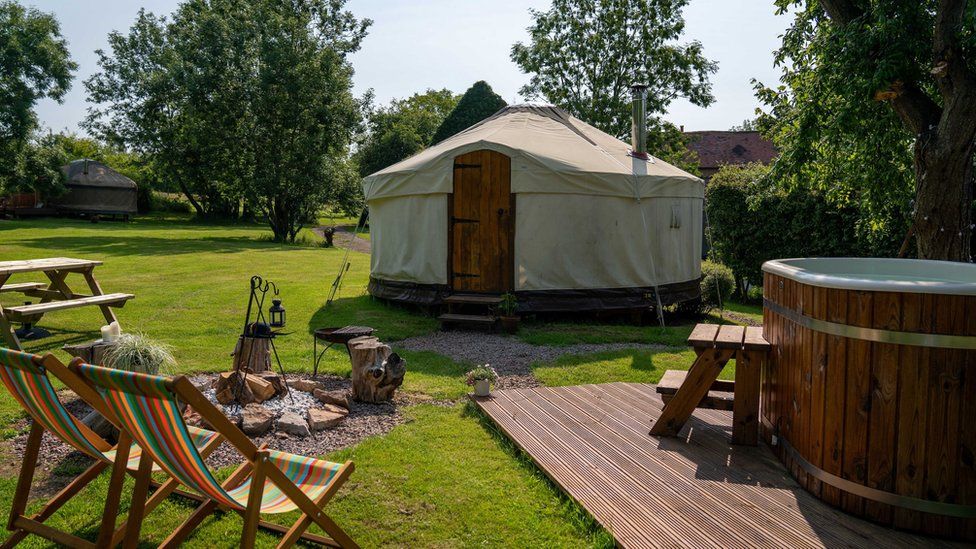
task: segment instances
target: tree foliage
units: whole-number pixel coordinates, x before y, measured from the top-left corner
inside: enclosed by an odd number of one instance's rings
[[[313,222],[319,209],[337,186],[329,178],[336,172],[330,162],[346,158],[353,131],[359,124],[360,106],[351,93],[353,70],[346,56],[359,48],[369,22],[359,22],[348,12],[339,11],[345,0],[313,0],[292,4],[266,0],[258,4],[257,20],[261,22],[256,46],[258,70],[250,91],[253,126],[250,138],[256,152],[255,189],[260,199],[257,204],[267,218],[277,240],[293,241],[304,224]]]
[[[84,125],[99,137],[152,157],[161,175],[173,179],[199,214],[223,216],[257,213],[267,220],[277,240],[293,240],[304,223],[313,220],[318,209],[339,188],[348,188],[347,181],[333,179],[346,157],[353,132],[358,125],[360,105],[351,94],[352,69],[347,56],[358,49],[371,21],[359,20],[343,8],[345,0],[297,0],[293,2],[230,0],[186,0],[169,19],[141,11],[128,34],[112,33],[109,37],[110,52],[98,51],[100,71],[85,82],[92,107]]]
[[[832,199],[864,211],[862,229],[905,232],[913,224],[919,258],[968,260],[972,241],[973,163],[976,128],[976,11],[968,0],[922,1],[776,0],[780,14],[795,8],[795,16],[775,59],[784,68],[779,87],[757,86],[757,91],[768,110],[759,123],[783,153],[775,168],[776,179],[790,185],[806,185],[820,190]]]
[[[709,75],[717,70],[717,65],[705,57],[700,42],[678,43],[684,29],[682,10],[689,0],[624,0],[612,2],[588,0],[554,0],[552,7],[546,12],[532,10],[533,24],[529,29],[531,42],[514,44],[511,53],[512,60],[531,77],[520,93],[527,97],[543,98],[567,110],[581,119],[618,138],[629,136],[631,127],[630,84],[641,83],[648,85],[647,106],[650,130],[660,129],[665,125],[659,118],[675,98],[683,97],[699,107],[713,103]]]
[[[856,229],[861,218],[858,209],[849,205],[839,205],[817,190],[797,186],[788,189],[771,181],[769,167],[757,163],[744,166],[724,166],[712,177],[706,189],[706,206],[713,257],[734,271],[740,293],[745,287],[745,283],[758,284],[762,283],[761,264],[769,259],[812,256],[857,256],[890,255],[897,248],[901,235],[897,233],[866,238]]]
[[[394,99],[388,106],[379,108],[369,114],[367,125],[368,133],[360,140],[359,147],[355,156],[361,176],[366,176],[396,163],[420,151],[431,144],[435,133],[445,119],[458,103],[458,97],[448,89],[428,90],[405,99]]]
[[[7,185],[9,191],[29,193],[36,193],[43,203],[64,193],[65,176],[61,169],[70,159],[69,155],[54,136],[36,135],[20,147],[16,160],[15,170]]]
[[[23,184],[25,180],[32,179],[32,175],[17,171],[22,168],[35,165],[44,145],[26,150],[38,126],[34,107],[43,97],[61,101],[70,86],[72,74],[78,67],[70,58],[58,21],[51,15],[32,8],[25,8],[13,0],[0,1],[0,193],[5,188]]]
[[[491,116],[508,104],[484,81],[478,81],[465,92],[455,106],[436,130],[431,143],[436,144]]]

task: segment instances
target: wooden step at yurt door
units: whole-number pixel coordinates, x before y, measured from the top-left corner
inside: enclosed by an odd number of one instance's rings
[[[491,150],[480,150],[457,156],[454,161],[454,181],[450,220],[450,261],[452,290],[457,291],[493,293],[503,293],[513,290],[514,197],[511,193],[511,159],[505,155]]]

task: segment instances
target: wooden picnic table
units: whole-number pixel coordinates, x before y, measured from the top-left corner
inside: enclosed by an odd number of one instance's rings
[[[732,444],[756,445],[758,441],[761,366],[771,347],[764,337],[762,328],[729,325],[697,324],[687,341],[698,357],[687,372],[668,370],[656,388],[666,405],[649,434],[676,437],[696,407],[733,410]],[[717,380],[726,364],[734,358],[736,362],[735,382]],[[720,393],[735,395],[730,400]]]
[[[28,322],[35,323],[44,315],[50,312],[88,306],[95,306],[99,307],[107,323],[116,322],[117,318],[112,310],[113,307],[121,307],[135,295],[122,293],[105,294],[93,274],[94,267],[101,265],[101,261],[67,258],[45,258],[39,259],[8,261],[0,262],[0,293],[16,292],[31,297],[40,298],[40,303],[5,307],[0,303],[0,331],[10,348],[21,350],[21,344],[11,324],[13,322]],[[87,294],[75,293],[65,281],[70,273],[78,273],[84,278],[91,293]],[[10,283],[11,276],[25,273],[43,273],[48,282],[26,282]]]

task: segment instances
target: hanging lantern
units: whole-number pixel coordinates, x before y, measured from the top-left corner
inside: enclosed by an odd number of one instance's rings
[[[272,328],[280,328],[285,326],[286,318],[286,312],[280,299],[272,299],[272,305],[269,309],[269,323]]]

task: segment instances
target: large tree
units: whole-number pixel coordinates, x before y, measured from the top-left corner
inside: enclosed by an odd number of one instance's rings
[[[275,0],[256,1],[259,26],[257,45],[257,70],[251,85],[253,121],[250,143],[256,151],[257,165],[254,174],[255,189],[260,198],[256,203],[268,221],[276,239],[292,241],[305,223],[314,222],[317,213],[334,187],[330,178],[338,176],[338,168],[329,162],[346,158],[353,131],[359,123],[360,105],[351,94],[353,70],[346,56],[359,49],[370,20],[359,21],[342,9],[345,0],[306,0],[302,2],[282,2]]]
[[[85,82],[91,106],[84,126],[107,141],[152,156],[164,176],[174,181],[198,213],[205,216],[233,216],[237,214],[244,191],[241,184],[249,180],[251,163],[246,138],[249,119],[247,115],[246,86],[252,72],[249,62],[253,57],[254,15],[248,3],[235,0],[190,0],[181,4],[170,20],[141,10],[128,34],[114,32],[109,35],[110,52],[98,51],[100,71]]]
[[[0,191],[26,174],[18,174],[19,167],[36,164],[35,159],[23,158],[32,135],[38,127],[34,107],[41,98],[49,98],[60,101],[69,88],[73,72],[78,66],[71,60],[58,23],[54,16],[31,8],[26,8],[13,1],[0,1]]]
[[[417,93],[405,99],[395,99],[387,106],[376,109],[369,113],[366,133],[359,142],[359,147],[355,156],[361,176],[365,176],[385,168],[418,152],[432,143],[434,134],[448,115],[458,103],[458,97],[448,89],[428,90],[424,93]]]
[[[99,52],[101,70],[86,82],[92,107],[85,125],[100,137],[151,156],[163,177],[174,179],[200,215],[236,215],[244,209],[263,214],[278,240],[292,240],[336,187],[349,188],[340,163],[345,160],[353,129],[357,126],[360,106],[351,93],[352,68],[346,56],[357,50],[370,22],[343,10],[344,0],[249,1],[245,0],[186,0],[169,20],[142,11],[128,34],[110,34],[111,53]]]
[[[566,109],[576,116],[610,134],[622,138],[630,135],[631,119],[629,87],[636,82],[648,85],[647,106],[650,128],[661,128],[659,118],[674,99],[682,97],[699,106],[707,106],[713,102],[709,75],[717,70],[717,65],[705,57],[700,42],[678,43],[684,31],[682,10],[689,0],[554,0],[552,7],[546,12],[531,10],[534,22],[529,29],[531,42],[514,44],[511,53],[512,59],[523,71],[531,75],[529,83],[520,90],[525,97],[543,98]]]
[[[781,86],[775,89],[759,86],[760,96],[771,109],[761,122],[783,151],[776,171],[853,197],[869,209],[895,209],[905,202],[903,215],[911,217],[918,257],[969,262],[971,253],[974,158],[976,147],[976,6],[972,0],[870,0],[776,0],[780,14],[796,9],[793,25],[784,36],[776,61],[784,66]],[[905,195],[914,195],[913,209]],[[887,214],[897,218],[898,210]]]
[[[461,97],[456,104],[437,129],[431,143],[438,143],[489,117],[508,104],[502,98],[496,94],[485,81],[478,81],[471,86]]]

